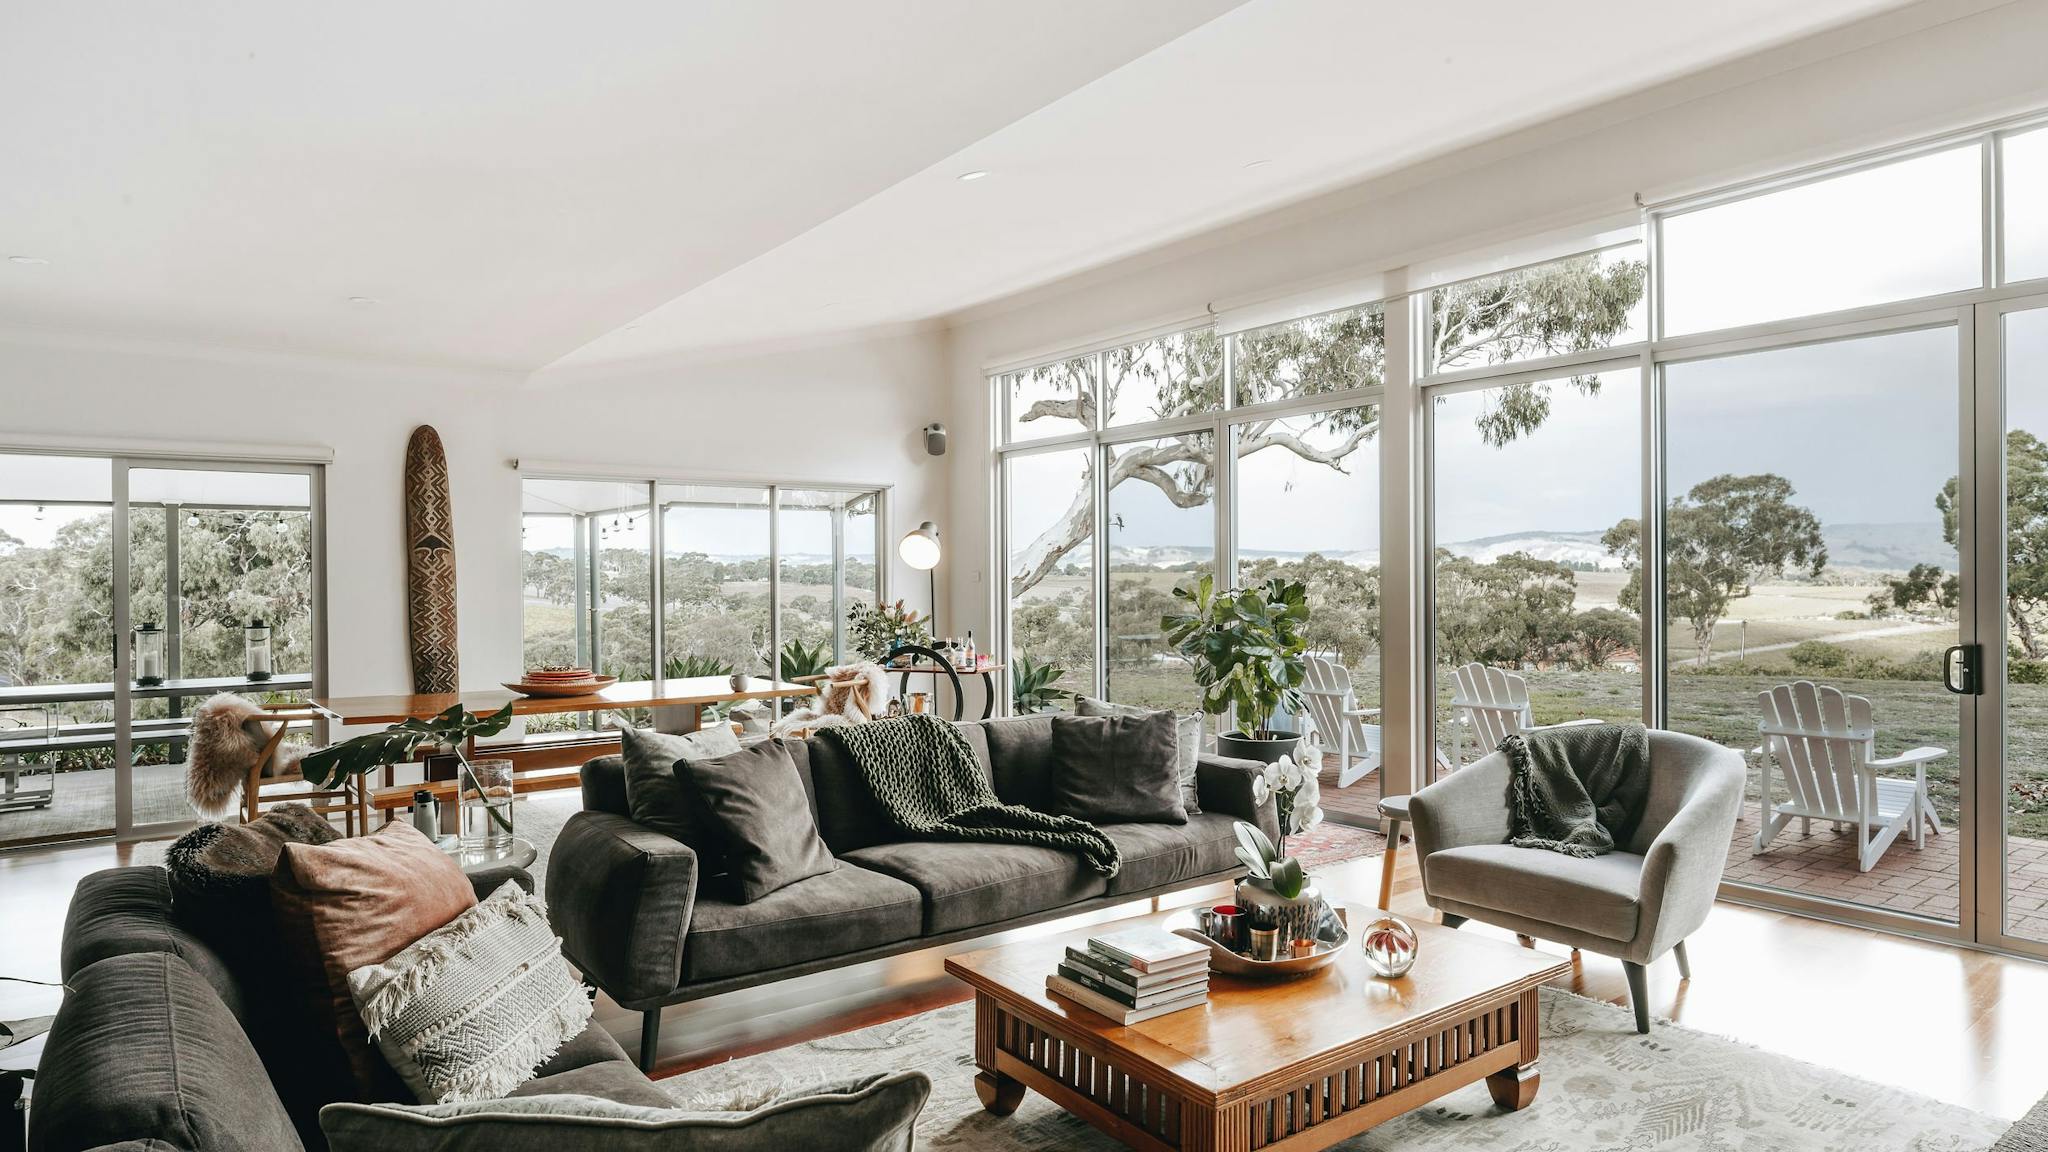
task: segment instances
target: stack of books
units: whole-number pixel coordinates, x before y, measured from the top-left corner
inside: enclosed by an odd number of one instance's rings
[[[1210,950],[1203,944],[1154,927],[1124,929],[1088,939],[1086,949],[1068,947],[1056,973],[1047,977],[1047,989],[1126,1026],[1207,1002]]]

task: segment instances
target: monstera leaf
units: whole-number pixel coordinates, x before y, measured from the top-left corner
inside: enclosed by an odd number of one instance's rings
[[[361,735],[310,754],[298,762],[304,779],[322,788],[335,788],[350,776],[411,760],[421,745],[451,745],[460,748],[471,739],[496,735],[508,727],[513,717],[511,704],[484,717],[469,712],[458,703],[430,720],[410,719],[380,732]]]

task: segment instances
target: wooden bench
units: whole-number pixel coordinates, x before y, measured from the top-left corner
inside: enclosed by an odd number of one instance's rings
[[[514,763],[514,794],[521,795],[579,787],[581,765],[593,758],[620,753],[620,737],[615,733],[588,733],[567,739],[547,734],[528,735],[515,740],[479,743],[476,758],[507,759]],[[433,779],[417,784],[389,784],[370,790],[370,808],[388,813],[412,806],[414,792],[427,789],[442,801],[456,796],[453,779]]]

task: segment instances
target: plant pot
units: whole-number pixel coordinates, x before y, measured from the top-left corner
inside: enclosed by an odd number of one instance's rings
[[[1236,884],[1235,901],[1249,924],[1274,923],[1281,931],[1281,939],[1288,941],[1317,937],[1319,926],[1326,915],[1334,915],[1313,882],[1305,884],[1300,893],[1292,899],[1282,897],[1270,887],[1270,882],[1248,877]]]
[[[1271,732],[1261,729],[1255,738],[1248,738],[1235,733],[1221,733],[1216,737],[1217,755],[1268,763],[1277,762],[1281,757],[1293,755],[1301,739],[1300,734]]]

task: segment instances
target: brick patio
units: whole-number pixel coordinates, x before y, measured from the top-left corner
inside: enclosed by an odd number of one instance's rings
[[[1759,808],[1747,801],[1730,842],[1725,880],[1956,922],[1959,906],[1958,867],[1959,831],[1946,817],[1943,835],[1927,837],[1924,848],[1916,851],[1907,840],[1896,841],[1869,873],[1858,872],[1852,838],[1817,821],[1810,837],[1801,836],[1796,824],[1780,834],[1766,854],[1754,851]],[[2014,838],[2010,843],[2011,932],[2030,939],[2048,941],[2048,841]],[[1323,772],[1322,805],[1330,820],[1377,828],[1378,775],[1370,776],[1343,790],[1335,787],[1334,768]]]

